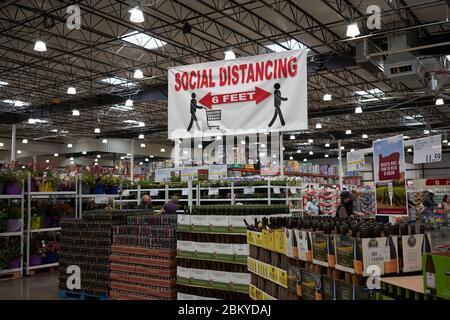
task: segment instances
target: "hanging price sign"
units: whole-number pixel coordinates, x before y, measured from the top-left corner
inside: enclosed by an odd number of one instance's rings
[[[219,193],[219,188],[215,188],[211,187],[208,190],[208,195],[218,195]]]
[[[353,152],[348,152],[347,155],[347,171],[350,172],[355,171],[359,171],[365,169],[365,162],[364,153],[360,151],[355,151]]]
[[[413,141],[414,146],[414,150],[413,163],[416,164],[425,163],[438,162],[442,160],[442,148],[441,135],[436,135],[434,136],[417,139]]]
[[[244,189],[244,194],[248,195],[250,194],[254,194],[255,192],[255,191],[254,187],[245,186]]]

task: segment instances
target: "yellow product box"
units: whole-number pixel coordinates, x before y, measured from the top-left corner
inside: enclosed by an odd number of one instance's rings
[[[273,231],[267,230],[262,230],[262,247],[268,250],[273,251],[274,251],[274,235]]]
[[[261,276],[265,278],[267,278],[269,273],[269,269],[267,264],[258,261],[257,268],[258,268],[258,272],[257,273]]]
[[[247,230],[247,243],[249,244],[256,245],[256,238],[258,233],[254,231]]]
[[[284,287],[287,288],[287,272],[284,270],[277,268],[278,274],[278,284],[279,284]]]
[[[268,279],[272,281],[273,282],[278,283],[278,268],[273,266],[269,266],[269,270]]]
[[[254,285],[250,284],[249,287],[249,295],[251,299],[255,300],[256,298],[256,287]]]
[[[277,229],[273,231],[274,235],[274,251],[282,254],[286,255],[286,237],[284,229]]]

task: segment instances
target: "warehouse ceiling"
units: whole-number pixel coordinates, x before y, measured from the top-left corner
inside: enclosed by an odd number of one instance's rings
[[[367,148],[375,139],[401,133],[413,138],[424,136],[424,130],[450,137],[450,43],[449,1],[387,0],[260,0],[221,0],[71,1],[41,0],[7,1],[0,2],[0,137],[10,137],[11,122],[18,122],[18,138],[38,139],[54,141],[93,135],[95,128],[102,128],[98,137],[135,137],[144,132],[146,140],[161,143],[167,140],[167,67],[225,59],[224,52],[232,49],[238,57],[308,47],[308,107],[311,130],[295,132],[295,141],[286,136],[286,152],[293,152],[310,137],[320,145],[341,138],[346,148]],[[401,60],[420,64],[420,72],[397,78],[386,74],[388,63]],[[381,30],[369,30],[366,21],[371,18],[365,11],[370,4],[381,7]],[[81,9],[81,29],[70,29],[67,25],[67,7],[75,4]],[[129,9],[140,4],[145,16],[145,23],[131,23]],[[347,25],[356,22],[362,34],[353,39],[346,36]],[[38,52],[33,50],[36,40],[45,41],[48,51]],[[407,35],[405,51],[391,45],[402,40],[401,35]],[[133,79],[135,69],[143,70],[144,79]],[[134,100],[134,106],[128,110],[123,105],[128,97]],[[76,95],[67,94],[68,87],[76,87]],[[323,101],[323,94],[332,94],[332,101]],[[444,105],[435,105],[436,98],[444,99]],[[72,116],[72,109],[80,110],[80,116]],[[355,113],[355,107],[362,107],[362,113]],[[28,123],[27,118],[42,120]],[[323,128],[315,129],[318,122]],[[380,62],[386,67],[383,73]]]

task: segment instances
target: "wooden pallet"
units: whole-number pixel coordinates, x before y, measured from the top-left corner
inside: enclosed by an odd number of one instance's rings
[[[58,295],[60,299],[71,300],[108,300],[108,296],[106,294],[104,295],[93,295],[82,292],[75,292],[67,290],[59,290],[59,291]]]
[[[0,281],[12,280],[17,279],[22,277],[21,272],[17,271],[16,272],[4,273],[0,274]]]
[[[39,274],[51,272],[56,272],[60,269],[59,268],[58,266],[52,266],[54,267],[49,267],[37,269],[32,270],[31,269],[27,275],[29,276],[33,276]]]

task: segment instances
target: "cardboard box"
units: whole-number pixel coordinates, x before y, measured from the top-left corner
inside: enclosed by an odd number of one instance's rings
[[[233,244],[216,243],[212,243],[212,255],[213,259],[217,260],[224,261],[232,262],[234,259]]]
[[[177,230],[180,231],[190,231],[191,229],[191,215],[183,214],[178,214],[177,217]]]
[[[204,215],[191,215],[191,231],[202,232],[209,232],[210,230],[210,216]]]
[[[217,289],[228,290],[229,288],[229,273],[224,271],[222,271],[210,270],[209,272],[210,282],[212,287]]]
[[[262,229],[262,247],[268,250],[273,251],[274,251],[275,246],[274,241],[274,233],[275,232],[264,229],[263,231]]]
[[[177,269],[177,283],[182,284],[188,284],[188,286],[191,282],[191,269],[178,266]]]
[[[251,281],[251,275],[248,273],[242,273],[230,272],[229,275],[229,286],[230,290],[235,291],[244,292],[248,292],[250,283]]]
[[[245,234],[247,230],[247,228],[244,222],[244,219],[248,218],[245,216],[228,216],[229,226],[229,231],[232,233],[243,233]]]
[[[210,216],[210,231],[215,232],[221,232],[225,233],[229,232],[229,223],[228,216],[224,215],[213,215],[215,216]]]
[[[425,293],[444,299],[450,299],[450,253],[429,253],[422,255],[423,274],[424,288]]]
[[[213,259],[213,245],[212,243],[204,242],[195,242],[194,246],[195,250],[195,254],[194,254],[196,258],[208,260],[209,259]]]
[[[249,255],[249,245],[247,244],[233,244],[233,249],[234,261],[236,262],[245,263],[247,262],[247,258]]]
[[[286,255],[286,238],[285,229],[278,229],[274,230],[274,251],[280,253],[284,255]]]
[[[194,256],[195,248],[195,242],[191,241],[186,241],[178,240],[177,243],[177,257],[188,257],[186,258],[192,257]]]
[[[210,276],[209,274],[210,270],[204,269],[191,269],[190,275],[191,279],[191,283],[192,285],[196,285],[204,287],[211,287],[210,282]]]

